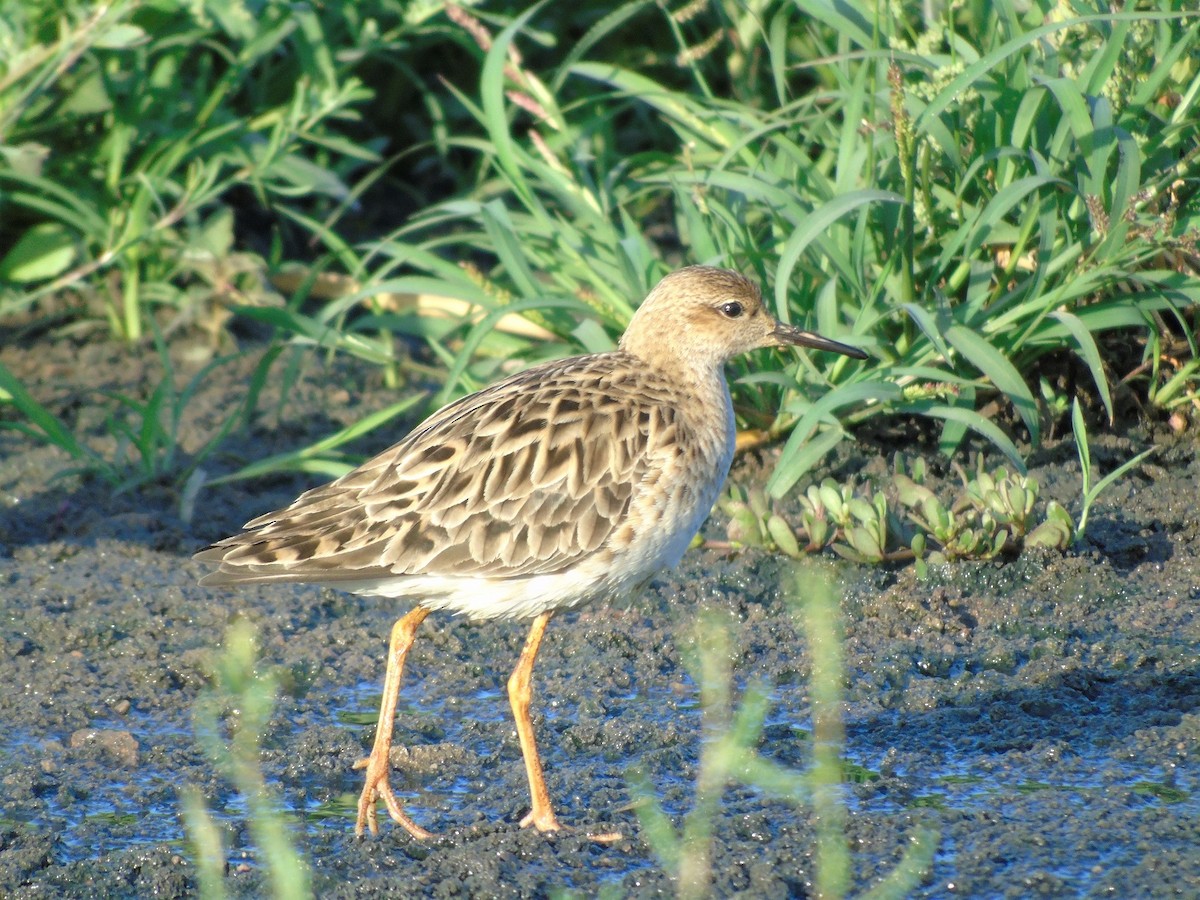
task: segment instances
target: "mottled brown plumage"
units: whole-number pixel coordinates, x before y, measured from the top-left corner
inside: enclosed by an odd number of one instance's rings
[[[519,581],[535,576],[553,576],[583,564],[609,566],[635,533],[679,509],[706,513],[728,460],[724,430],[711,437],[711,417],[680,414],[678,391],[658,371],[641,369],[627,353],[618,352],[552,362],[527,371],[446,407],[399,444],[335,482],[307,492],[288,507],[250,521],[245,534],[224,540],[198,556],[221,564],[203,583],[220,584],[276,581],[325,583],[385,596],[411,596],[433,607],[447,606],[476,617],[537,614]],[[678,480],[662,495],[637,493],[637,485],[659,482],[682,463],[693,477]],[[545,596],[544,604],[572,605],[585,597]],[[472,575],[485,581],[460,598],[455,595]],[[498,579],[514,580],[515,593],[494,588]]]
[[[376,830],[375,798],[385,799],[392,817],[418,836],[427,835],[404,814],[387,785],[387,756],[400,671],[417,626],[430,610],[445,608],[474,617],[535,617],[529,640],[509,686],[530,781],[533,808],[527,821],[542,830],[558,828],[545,791],[528,716],[529,676],[543,630],[555,610],[633,590],[662,568],[676,564],[713,504],[733,457],[734,420],[722,364],[732,356],[763,346],[800,345],[862,357],[861,351],[779,323],[764,308],[757,287],[736,272],[693,266],[669,275],[646,297],[615,351],[549,362],[516,375],[442,408],[398,444],[334,482],[307,492],[289,506],[249,522],[244,531],[196,554],[220,567],[201,582],[212,585],[282,581],[329,584],[351,592],[413,599],[418,605],[393,631],[381,721],[359,810],[358,830]]]

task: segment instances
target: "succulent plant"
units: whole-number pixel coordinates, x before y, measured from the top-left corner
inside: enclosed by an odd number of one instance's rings
[[[1075,524],[1069,513],[1056,501],[1051,500],[1047,505],[1046,519],[1024,537],[1024,546],[1063,550],[1071,544],[1075,531]]]
[[[968,479],[961,469],[967,500],[980,510],[988,512],[1007,528],[1014,539],[1021,539],[1029,530],[1040,486],[1035,478],[1018,474],[1010,475],[1003,466],[991,473],[978,469],[973,479]]]
[[[948,506],[926,483],[926,463],[920,458],[908,461],[898,454],[893,469],[891,490],[887,493],[829,479],[808,487],[800,499],[800,529],[788,522],[763,490],[733,487],[718,505],[730,518],[727,534],[733,547],[753,546],[797,557],[829,547],[844,558],[864,564],[915,558],[919,573],[924,574],[926,563],[970,559],[984,560],[1027,547],[1066,549],[1075,536],[1075,526],[1068,512],[1058,502],[1050,501],[1040,524],[1037,515],[1040,485],[1034,478],[999,467],[988,472],[980,460],[970,472],[956,466],[963,488]]]
[[[774,509],[774,504],[761,488],[745,489],[734,486],[717,504],[730,518],[727,533],[730,543],[736,547],[752,546],[780,552],[797,559],[804,553],[792,528]]]

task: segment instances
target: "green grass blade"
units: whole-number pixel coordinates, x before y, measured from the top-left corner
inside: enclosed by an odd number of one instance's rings
[[[90,449],[77,440],[74,434],[52,413],[35,399],[18,379],[0,362],[0,391],[7,393],[9,401],[16,411],[26,418],[34,430],[20,429],[27,433],[31,433],[61,449],[76,460],[94,462],[98,459]],[[0,427],[16,427],[8,423],[0,421]]]
[[[1110,31],[1105,35],[1098,51],[1091,54],[1085,66],[1078,76],[1079,90],[1098,98],[1126,52],[1126,40],[1132,24],[1129,20],[1113,21]]]
[[[1088,436],[1079,399],[1075,398],[1072,403],[1072,427],[1081,467],[1081,475],[1085,500],[1090,494],[1090,483],[1092,468]]]
[[[936,264],[935,271],[949,273],[956,260],[960,257],[968,258],[974,255],[984,243],[994,239],[994,230],[1014,208],[1044,187],[1071,188],[1061,179],[1047,175],[1033,175],[1018,179],[999,190],[979,213],[966,221],[946,244]]]
[[[913,124],[916,131],[923,131],[929,120],[941,115],[967,91],[979,78],[996,67],[999,63],[1057,31],[1104,22],[1148,20],[1152,21],[1178,19],[1182,17],[1184,13],[1144,11],[1146,12],[1115,13],[1080,16],[1050,23],[1017,35],[971,64],[959,75],[943,87],[931,102],[922,111]]]
[[[856,5],[837,2],[833,0],[797,0],[796,5],[816,22],[820,22],[833,28],[837,34],[865,49],[869,49],[875,46],[875,30]]]
[[[493,145],[497,160],[511,187],[528,209],[541,209],[517,159],[517,153],[510,129],[504,91],[507,80],[505,69],[508,63],[508,50],[516,35],[548,1],[542,0],[527,9],[498,34],[485,59],[480,88],[484,124]]]
[[[490,312],[471,329],[458,352],[450,369],[445,385],[435,399],[435,405],[439,407],[450,401],[456,390],[474,353],[484,339],[495,329],[495,325],[504,315],[536,310],[568,310],[578,315],[589,316],[593,313],[583,302],[569,298],[553,297],[541,297],[533,299],[513,302]]]
[[[335,327],[290,309],[250,306],[233,306],[233,311],[240,315],[281,329],[324,349],[337,350],[378,365],[388,365],[395,361],[390,344]]]
[[[1152,447],[1139,453],[1110,472],[1098,481],[1093,487],[1090,493],[1093,498],[1097,497],[1109,486],[1150,456],[1158,452],[1159,447]]]
[[[491,241],[491,246],[508,275],[516,285],[521,295],[526,298],[536,297],[543,292],[528,265],[525,249],[522,244],[519,233],[502,202],[497,199],[482,205],[481,216],[485,229]]]
[[[845,436],[838,426],[809,440],[821,421],[830,421],[833,411],[847,407],[869,404],[887,405],[896,401],[902,396],[900,388],[889,382],[874,380],[868,382],[840,385],[830,390],[805,410],[793,429],[783,449],[779,460],[767,485],[767,490],[772,496],[780,497],[787,493],[812,466]]]
[[[1099,349],[1091,333],[1078,317],[1063,310],[1055,310],[1050,313],[1050,318],[1061,323],[1070,333],[1076,344],[1080,355],[1086,363],[1098,390],[1110,422],[1114,421],[1114,412],[1110,390]]]
[[[246,465],[232,473],[209,480],[208,484],[213,485],[255,478],[287,471],[312,472],[337,478],[353,468],[356,462],[333,454],[334,450],[376,429],[407,412],[427,399],[427,395],[422,393],[407,397],[303,448],[273,455]]]
[[[1091,153],[1094,143],[1092,117],[1086,100],[1075,82],[1067,78],[1036,79],[1053,94],[1063,115],[1063,119],[1076,143],[1084,162],[1089,166],[1086,175],[1079,172],[1081,190],[1086,194],[1101,195],[1104,165],[1095,168]],[[1050,155],[1064,159],[1072,156],[1068,147],[1060,145],[1042,149]]]
[[[571,73],[586,79],[612,85],[626,95],[650,106],[683,129],[684,134],[713,148],[722,149],[737,141],[740,136],[731,124],[698,112],[698,104],[687,95],[672,91],[652,79],[630,70],[606,63],[582,62],[571,67]]]
[[[644,839],[668,871],[674,871],[678,869],[681,852],[680,837],[656,796],[654,786],[647,774],[642,769],[632,768],[627,771],[627,782]]]
[[[912,318],[943,360],[950,361],[951,357],[950,349],[942,338],[942,328],[929,312],[916,304],[905,303],[901,308]]]
[[[1036,401],[1020,373],[1012,363],[991,344],[978,334],[960,325],[953,325],[945,331],[946,340],[1001,391],[1010,399],[1029,431],[1032,444],[1037,445],[1040,440],[1040,425]]]
[[[919,825],[908,841],[904,854],[891,871],[878,882],[862,894],[860,900],[906,900],[922,884],[931,869],[939,843],[939,833],[936,828]]]
[[[862,206],[874,203],[903,203],[903,197],[893,192],[875,189],[865,189],[832,199],[809,213],[789,237],[781,252],[775,274],[776,308],[781,316],[786,316],[788,308],[787,299],[792,271],[804,250],[833,223],[848,213]]]
[[[1165,83],[1170,79],[1172,69],[1192,48],[1200,34],[1200,24],[1193,24],[1180,39],[1171,44],[1164,53],[1157,55],[1154,66],[1146,75],[1145,79],[1137,84],[1130,99],[1130,105],[1136,108],[1144,107],[1152,103],[1161,93]]]
[[[785,447],[788,457],[786,466],[781,464],[776,466],[767,484],[767,490],[770,495],[777,498],[782,497],[835,447],[849,436],[841,427],[831,427],[803,440],[796,439],[797,432],[794,432]]]
[[[973,410],[951,406],[931,401],[918,402],[898,405],[892,409],[897,413],[932,417],[960,423],[990,441],[1011,461],[1019,473],[1024,474],[1028,471],[1020,453],[1009,437],[997,426],[992,422]]]

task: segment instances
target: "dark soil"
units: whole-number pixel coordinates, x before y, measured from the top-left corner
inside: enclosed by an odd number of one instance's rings
[[[426,623],[411,655],[397,719],[396,785],[416,820],[441,836],[423,845],[386,820],[379,839],[356,840],[352,829],[361,776],[351,768],[371,744],[388,629],[404,608],[309,587],[274,586],[229,592],[200,589],[192,552],[316,482],[307,475],[203,488],[190,519],[176,487],[151,484],[117,494],[97,481],[58,475],[72,463],[61,451],[0,430],[0,685],[0,895],[11,897],[191,896],[199,891],[194,856],[181,822],[180,791],[197,786],[222,825],[229,863],[224,886],[235,897],[269,894],[268,876],[250,838],[243,802],[196,745],[191,715],[230,621],[243,616],[258,626],[263,667],[277,672],[283,689],[262,753],[262,767],[312,868],[319,896],[545,896],[564,889],[647,897],[675,890],[630,808],[629,769],[645,770],[676,825],[691,805],[702,734],[697,690],[686,668],[700,609],[726,610],[739,623],[732,666],[739,687],[762,679],[774,686],[761,755],[802,771],[810,762],[807,655],[781,594],[792,575],[779,557],[696,550],[641,596],[560,616],[552,625],[535,671],[536,725],[560,819],[620,831],[625,839],[603,846],[577,831],[549,837],[517,827],[529,798],[503,686],[525,636],[521,623],[476,624],[439,614]],[[922,581],[909,566],[874,568],[838,563],[848,668],[845,757],[858,775],[844,786],[856,888],[870,887],[892,867],[922,824],[939,829],[936,862],[917,897],[1200,896],[1200,468],[1194,439],[1183,439],[1110,489],[1095,508],[1085,545],[1076,551],[936,568]],[[814,872],[814,821],[808,809],[733,785],[721,803],[712,868],[717,896],[800,897],[810,894]],[[281,360],[253,423],[203,464],[210,477],[313,439],[398,399],[363,368],[308,358],[280,400]],[[113,453],[94,389],[144,391],[158,369],[106,344],[44,341],[34,347],[0,346],[0,360],[104,453]],[[241,399],[256,360],[244,358],[216,368],[187,406],[181,433],[183,454],[196,452]],[[1034,452],[1030,465],[1047,495],[1078,511],[1079,473],[1073,445],[1062,442]],[[889,463],[880,440],[836,461],[837,472],[885,478]],[[1132,434],[1094,437],[1094,455],[1106,471],[1147,443]],[[760,481],[772,462],[770,456],[738,462],[734,479]],[[203,352],[179,345],[179,378],[197,372]],[[414,423],[404,422],[354,448],[379,450]]]

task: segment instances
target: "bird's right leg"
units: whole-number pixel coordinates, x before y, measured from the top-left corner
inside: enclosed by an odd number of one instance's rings
[[[417,628],[428,615],[430,610],[418,606],[396,622],[391,632],[383,694],[373,747],[369,757],[356,763],[354,769],[366,769],[365,784],[359,799],[355,834],[361,837],[368,828],[373,835],[378,834],[377,799],[383,800],[392,819],[403,827],[415,838],[424,839],[432,837],[432,833],[422,828],[410,819],[393,793],[388,780],[390,767],[389,758],[392,741],[395,714],[405,658],[415,638]]]
[[[540,614],[533,621],[526,643],[516,666],[508,681],[509,697],[527,773],[531,797],[531,810],[520,822],[521,828],[532,824],[540,831],[555,831],[561,828],[554,814],[545,781],[530,715],[532,669],[547,625],[554,612],[548,611]]]

